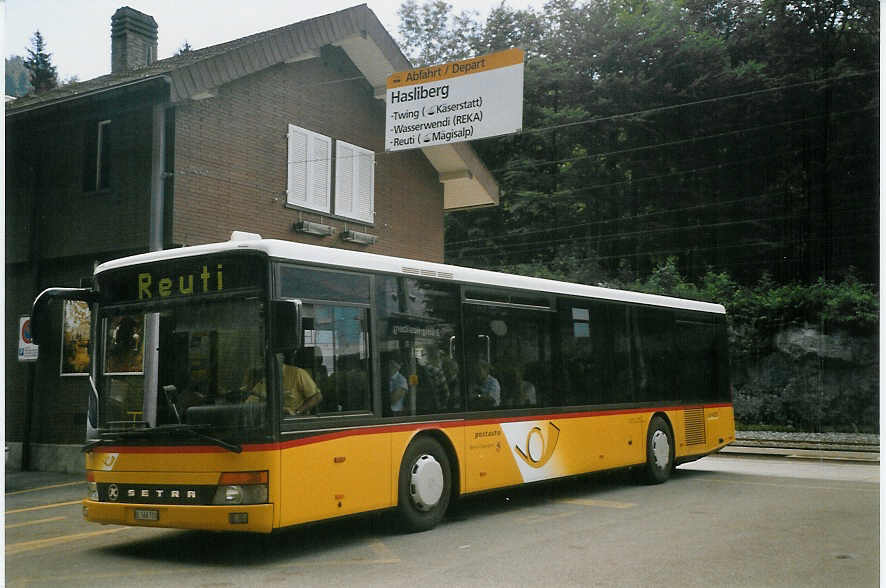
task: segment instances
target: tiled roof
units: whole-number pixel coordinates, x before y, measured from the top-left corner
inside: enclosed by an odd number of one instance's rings
[[[364,4],[334,13],[296,23],[157,61],[147,66],[66,85],[38,95],[26,96],[6,105],[6,114],[10,115],[77,98],[163,76],[171,81],[171,101],[177,102],[276,64],[309,56],[325,45],[336,45],[353,38],[362,38],[374,44],[376,56],[384,60],[381,68],[391,73],[410,68],[410,64],[372,11]],[[385,80],[368,80],[375,85]]]
[[[6,103],[6,117],[13,116],[116,89],[160,79],[169,80],[170,102],[175,103],[212,94],[215,89],[234,80],[275,65],[315,57],[323,46],[334,45],[343,49],[380,98],[384,96],[386,79],[392,73],[410,69],[411,65],[374,13],[364,3],[344,10],[161,60],[147,66],[64,86],[36,96],[28,96]],[[444,208],[448,210],[498,204],[499,189],[496,181],[468,143],[456,143],[421,149],[440,175],[464,177],[464,181],[444,182]]]

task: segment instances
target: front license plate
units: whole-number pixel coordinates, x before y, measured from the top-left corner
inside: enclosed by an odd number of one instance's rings
[[[136,509],[134,512],[134,516],[135,520],[148,521],[159,521],[159,511],[155,510],[141,509]]]

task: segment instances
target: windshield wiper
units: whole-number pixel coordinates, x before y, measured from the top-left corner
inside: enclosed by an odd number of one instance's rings
[[[127,430],[113,431],[101,433],[101,439],[91,441],[83,446],[81,451],[86,452],[92,451],[97,446],[128,438],[148,438],[161,435],[165,433],[171,435],[182,433],[189,434],[196,438],[207,441],[213,444],[235,453],[242,453],[241,445],[224,440],[205,433],[200,430],[206,426],[181,424],[173,424],[171,425],[161,425],[157,427]]]
[[[109,443],[112,439],[106,439],[102,438],[104,439],[99,439],[90,441],[85,444],[81,448],[81,452],[86,453],[90,452],[96,447],[105,444]]]
[[[195,425],[177,424],[179,425],[162,425],[148,430],[153,431],[183,432],[188,433],[197,438],[208,441],[218,446],[235,453],[242,453],[242,446],[205,433],[200,430],[201,426]]]

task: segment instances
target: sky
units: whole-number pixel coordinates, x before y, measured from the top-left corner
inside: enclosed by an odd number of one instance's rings
[[[110,18],[119,7],[128,6],[154,17],[158,25],[158,57],[162,59],[171,56],[187,41],[193,49],[198,49],[340,10],[365,2],[396,40],[399,21],[396,13],[402,0],[0,0],[5,6],[3,45],[4,55],[25,55],[35,30],[41,32],[60,79],[65,80],[75,76],[82,81],[110,73]],[[483,18],[502,0],[449,0],[456,14],[464,10],[476,10]],[[542,0],[507,0],[506,4],[513,8],[541,7]]]

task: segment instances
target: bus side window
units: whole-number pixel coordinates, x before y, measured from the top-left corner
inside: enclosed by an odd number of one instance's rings
[[[402,277],[380,277],[375,280],[379,330],[378,340],[381,371],[382,415],[389,416],[443,413],[461,409],[463,405],[458,354],[460,303],[458,287],[450,283]]]
[[[525,408],[550,405],[552,384],[551,319],[550,312],[504,307],[469,304],[465,306],[466,340],[466,354],[470,410],[487,410],[503,408]]]
[[[617,369],[614,346],[618,345],[613,333],[613,323],[608,304],[564,299],[560,301],[558,308],[558,320],[561,342],[561,392],[563,396],[561,403],[568,406],[617,402],[612,380]]]
[[[325,413],[364,411],[370,410],[369,384],[370,380],[370,364],[368,310],[364,308],[315,304],[305,304],[303,308],[303,347],[294,355],[295,365],[308,371],[322,394],[322,398],[317,411]]]
[[[675,348],[677,356],[676,375],[676,384],[681,400],[688,402],[700,402],[714,400],[716,396],[714,370],[716,356],[715,345],[715,328],[712,323],[695,320],[682,320],[678,319],[676,323]]]
[[[631,318],[633,353],[632,359],[635,371],[636,401],[659,400],[670,400],[677,399],[679,394],[675,384],[674,357],[673,347],[674,315],[671,309],[636,308],[628,310]]]

